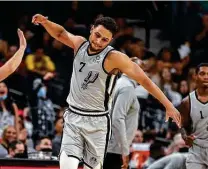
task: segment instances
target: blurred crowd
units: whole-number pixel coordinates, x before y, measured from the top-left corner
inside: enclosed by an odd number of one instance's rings
[[[5,82],[0,82],[0,157],[15,158],[52,158],[57,159],[60,147],[63,127],[63,120],[62,118],[64,110],[67,105],[65,101],[69,91],[69,86],[73,62],[73,51],[53,38],[39,26],[33,26],[31,23],[31,14],[26,14],[18,18],[18,27],[23,30],[28,43],[23,62],[15,73],[8,78]],[[193,2],[178,2],[172,5],[172,14],[174,18],[172,21],[172,31],[169,27],[167,22],[165,26],[160,27],[162,31],[166,27],[166,31],[163,31],[165,37],[171,42],[169,46],[163,46],[158,53],[154,53],[148,48],[147,39],[142,39],[135,35],[135,31],[140,30],[137,22],[131,22],[123,16],[113,15],[115,10],[119,6],[111,1],[104,1],[101,7],[84,20],[81,16],[84,16],[81,10],[84,7],[77,1],[72,1],[69,17],[65,21],[63,25],[68,31],[74,34],[81,35],[87,38],[90,32],[90,25],[97,16],[104,15],[109,15],[114,17],[119,27],[119,31],[115,36],[111,45],[118,50],[126,54],[130,57],[136,57],[142,60],[142,68],[146,73],[162,90],[175,106],[179,105],[184,97],[190,92],[195,89],[195,67],[198,63],[207,61],[208,46],[208,14],[206,11],[206,4]],[[174,153],[185,158],[185,153],[187,149],[183,140],[178,132],[177,126],[171,121],[165,123],[165,113],[164,108],[160,103],[147,93],[145,89],[138,85],[137,90],[138,99],[140,103],[141,109],[139,113],[139,125],[131,147],[131,154],[130,167],[133,169],[146,169],[154,162],[166,156],[170,156]],[[0,65],[2,65],[18,50],[18,44],[4,38],[8,32],[2,30],[0,42]]]

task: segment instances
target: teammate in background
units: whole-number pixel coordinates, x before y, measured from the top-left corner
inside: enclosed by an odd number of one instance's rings
[[[110,113],[111,111],[112,125],[112,135],[108,146],[107,153],[106,157],[104,161],[104,169],[127,169],[129,162],[129,157],[130,151],[129,149],[135,134],[138,127],[139,115],[140,106],[135,91],[136,85],[137,87],[137,82],[128,78],[124,73],[118,80],[116,84],[114,92],[112,94],[112,107]],[[136,63],[140,60],[134,58],[134,62]]]
[[[181,125],[182,123],[181,133],[184,140],[189,147],[189,152],[187,157],[186,164],[187,169],[204,169],[208,168],[207,154],[208,152],[208,63],[203,63],[199,65],[198,65],[196,69],[196,77],[197,89],[189,94],[182,102],[179,106],[178,109],[180,111],[181,115]]]
[[[117,26],[114,20],[109,17],[101,17],[97,19],[91,29],[90,34],[89,41],[82,37],[74,35],[68,32],[61,26],[48,20],[48,18],[37,13],[32,19],[32,23],[36,25],[41,24],[51,36],[68,46],[74,49],[75,56],[71,81],[70,92],[67,99],[69,106],[64,115],[64,126],[62,144],[60,154],[60,169],[77,169],[80,159],[85,163],[85,167],[101,169],[110,134],[110,124],[108,102],[114,86],[115,84],[115,74],[119,71],[125,74],[136,81],[144,87],[166,107],[166,118],[172,117],[179,126],[180,124],[180,113],[176,110],[172,104],[157,86],[150,80],[139,66],[131,61],[127,55],[115,50],[109,45],[113,38],[113,37],[117,30]]]
[[[20,45],[19,48],[12,58],[11,58],[1,67],[0,68],[0,81],[4,80],[6,78],[15,71],[20,64],[22,60],[26,46],[27,45],[26,42],[23,32],[19,29],[18,30],[19,41]]]

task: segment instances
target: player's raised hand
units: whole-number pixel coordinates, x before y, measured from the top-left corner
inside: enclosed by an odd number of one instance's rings
[[[19,42],[20,48],[25,49],[27,45],[26,38],[25,40],[24,34],[19,28],[17,31],[19,39]]]
[[[32,23],[36,25],[38,25],[45,22],[45,21],[49,18],[40,14],[37,14],[33,16],[32,19]]]
[[[49,80],[54,78],[56,74],[51,72],[47,72],[44,76],[43,79],[45,80]]]
[[[167,122],[169,118],[172,118],[174,122],[178,125],[179,129],[181,126],[181,117],[179,112],[175,107],[171,105],[172,106],[167,107],[166,110],[166,120]]]

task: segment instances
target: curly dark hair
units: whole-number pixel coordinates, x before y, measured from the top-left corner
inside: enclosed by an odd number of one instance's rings
[[[104,26],[105,28],[111,32],[113,36],[117,33],[118,29],[118,27],[114,19],[110,17],[98,17],[95,21],[94,23],[94,27],[96,27],[100,25]]]
[[[197,65],[196,70],[196,74],[198,74],[201,67],[208,67],[208,63],[199,63],[201,64]]]

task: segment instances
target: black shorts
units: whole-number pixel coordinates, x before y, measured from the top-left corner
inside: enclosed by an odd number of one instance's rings
[[[122,163],[122,155],[118,154],[111,153],[107,153],[105,158],[104,160],[103,169],[121,169]]]

